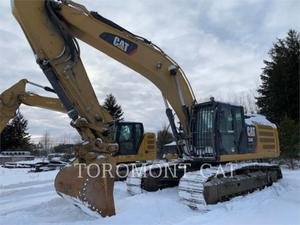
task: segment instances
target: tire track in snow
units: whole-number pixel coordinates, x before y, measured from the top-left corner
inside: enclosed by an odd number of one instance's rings
[[[37,182],[30,182],[32,184],[26,183],[24,188],[22,184],[22,186],[18,188],[6,189],[0,191],[0,215],[6,215],[13,212],[25,209],[32,205],[40,204],[42,202],[48,201],[54,198],[56,194],[52,182],[43,182],[40,184]]]
[[[51,179],[47,180],[43,180],[39,181],[39,180],[34,181],[22,182],[14,184],[2,185],[0,186],[0,190],[5,189],[12,189],[16,188],[23,187],[31,186],[36,184],[38,185],[48,183],[50,183],[54,181]]]

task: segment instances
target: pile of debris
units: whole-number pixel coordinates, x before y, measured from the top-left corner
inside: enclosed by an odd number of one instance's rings
[[[18,160],[18,161],[14,160],[8,161],[3,164],[2,167],[9,168],[9,169],[26,168],[30,169],[29,172],[42,172],[60,169],[64,167],[68,164],[73,160],[73,156],[69,154],[61,153],[56,153],[54,154],[49,154],[47,158],[48,159],[33,160],[34,158],[30,161],[27,162],[21,159],[22,161]]]

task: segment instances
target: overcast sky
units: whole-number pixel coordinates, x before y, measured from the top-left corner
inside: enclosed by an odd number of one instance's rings
[[[259,84],[259,76],[268,52],[276,38],[284,38],[290,28],[300,31],[300,0],[226,0],[222,1],[200,0],[115,0],[111,1],[101,0],[80,0],[89,10],[96,11],[103,16],[108,18],[136,34],[146,37],[164,50],[181,65],[190,81],[198,100],[206,99],[210,96],[228,96],[233,93],[241,93],[251,90],[255,90]],[[143,77],[100,52],[81,42],[81,57],[85,65],[100,103],[102,103],[107,94],[113,93],[123,109],[126,120],[143,122],[146,130],[151,131],[157,131],[167,121],[164,111],[164,106],[159,90]],[[50,85],[36,63],[30,47],[17,22],[11,14],[10,0],[0,0],[0,57],[1,77],[0,88],[1,92],[22,78],[45,85]],[[75,139],[77,133],[69,125],[69,119],[64,114],[23,106],[21,111],[29,122],[29,131],[34,141],[38,141],[39,137],[47,130],[56,141],[62,141],[65,137],[67,141]],[[50,94],[29,86],[28,90],[45,95]]]

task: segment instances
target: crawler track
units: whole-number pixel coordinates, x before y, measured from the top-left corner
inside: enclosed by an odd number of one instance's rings
[[[247,164],[243,163],[241,164],[235,164],[224,166],[223,171],[218,167],[214,167],[187,173],[181,178],[179,185],[179,196],[181,201],[188,206],[194,209],[205,209],[207,204],[213,204],[231,199],[233,197],[246,194],[265,187],[272,185],[272,183],[282,178],[280,167],[276,165],[253,163]]]
[[[180,200],[186,205],[194,209],[206,210],[206,204],[214,204],[231,199],[233,197],[246,194],[265,187],[282,178],[281,170],[279,166],[266,163],[231,163],[224,165],[218,165],[199,170],[200,166],[192,166],[186,169],[187,173],[184,174],[183,169],[179,166],[182,161],[177,161],[175,162],[161,163],[144,166],[132,170],[126,180],[128,192],[132,195],[140,194],[146,191],[151,192],[164,188],[178,186]],[[171,176],[170,171],[154,177],[159,172],[159,168],[166,168],[166,166],[176,171],[176,176]]]
[[[146,191],[152,192],[169,187],[178,186],[180,178],[184,175],[184,169],[180,167],[182,161],[174,161],[170,162],[157,163],[146,166],[143,166],[132,170],[126,180],[128,192],[132,195],[139,194]],[[170,176],[173,174],[174,176]]]

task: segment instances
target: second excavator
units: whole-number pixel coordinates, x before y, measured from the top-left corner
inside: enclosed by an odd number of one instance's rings
[[[48,79],[70,117],[72,126],[77,129],[84,141],[78,159],[82,164],[103,166],[109,164],[114,172],[115,159],[114,155],[118,150],[118,144],[113,140],[111,126],[112,122],[98,102],[80,58],[80,50],[76,39],[83,41],[137,72],[149,80],[161,91],[165,105],[166,111],[181,159],[174,162],[161,164],[146,168],[140,177],[132,177],[128,180],[129,186],[141,189],[154,190],[179,184],[180,195],[184,203],[195,209],[202,205],[214,203],[270,185],[282,177],[280,168],[276,165],[258,163],[245,165],[241,163],[233,170],[224,169],[225,175],[229,173],[233,176],[218,177],[215,165],[238,161],[275,158],[280,155],[277,128],[269,121],[251,117],[248,123],[242,107],[213,101],[202,103],[197,103],[192,89],[183,71],[178,64],[156,45],[144,38],[134,34],[115,23],[92,11],[88,11],[84,6],[68,0],[57,1],[51,0],[12,0],[12,7],[13,14],[21,26],[33,50],[37,62]],[[91,176],[97,172],[73,165],[62,170],[57,176],[55,183],[56,190],[60,195],[73,201],[77,205],[86,207],[105,216],[111,216],[115,214],[113,191],[114,178],[104,169],[96,176]],[[158,176],[150,176],[159,167],[174,165],[173,169],[180,173],[183,168],[179,165],[183,162],[190,162],[189,173],[174,178],[169,173]],[[199,169],[204,169],[206,176],[199,176]],[[180,127],[176,125],[173,110],[180,123]],[[201,168],[209,162],[209,167]]]
[[[136,122],[119,121],[114,123],[114,138],[119,147],[119,151],[114,155],[117,165],[117,175],[116,179],[119,180],[126,179],[126,176],[131,168],[140,167],[148,161],[156,160],[156,156],[155,133],[144,132],[144,128],[142,123]],[[60,100],[57,98],[42,96],[26,90],[26,86],[29,84],[36,86],[49,92],[56,93],[53,89],[49,87],[40,85],[29,81],[25,79],[22,79],[0,94],[0,134],[8,122],[10,120],[14,117],[16,112],[22,104],[27,106],[41,108],[63,113],[67,113]]]

